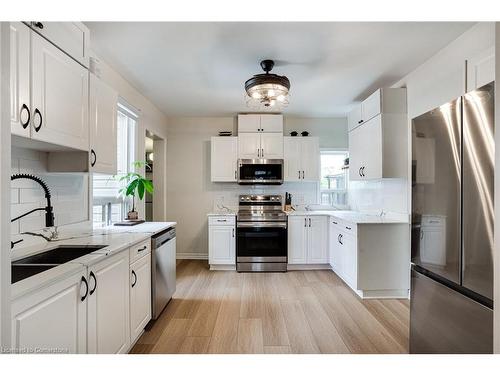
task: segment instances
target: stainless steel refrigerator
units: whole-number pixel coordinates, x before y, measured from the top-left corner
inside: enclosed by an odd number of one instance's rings
[[[410,353],[493,353],[493,295],[494,157],[494,82],[443,105],[412,120],[412,250],[410,320]]]

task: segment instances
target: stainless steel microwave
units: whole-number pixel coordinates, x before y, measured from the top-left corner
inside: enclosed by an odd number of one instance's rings
[[[238,164],[238,184],[245,185],[261,184],[264,185],[279,185],[283,183],[283,159],[239,159]]]

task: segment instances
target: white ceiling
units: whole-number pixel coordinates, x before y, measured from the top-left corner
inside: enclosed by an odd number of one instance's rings
[[[291,82],[290,103],[283,113],[296,116],[321,117],[344,116],[354,102],[363,98],[379,87],[390,85],[406,75],[470,27],[472,23],[381,23],[279,23],[163,23],[89,22],[92,46],[98,55],[116,69],[168,116],[216,116],[248,111],[244,98],[244,81],[254,74],[261,73],[259,61],[268,58],[276,60],[275,73],[288,76]]]

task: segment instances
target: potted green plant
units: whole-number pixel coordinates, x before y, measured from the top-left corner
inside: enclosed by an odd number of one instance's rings
[[[138,220],[138,213],[135,209],[135,200],[136,194],[141,201],[143,199],[146,191],[153,194],[154,190],[152,182],[140,174],[135,172],[131,172],[120,176],[115,176],[119,182],[123,183],[123,181],[126,185],[119,190],[119,194],[125,197],[132,197],[132,208],[127,214],[127,220]],[[135,169],[144,167],[151,168],[146,162],[136,161],[132,163]]]

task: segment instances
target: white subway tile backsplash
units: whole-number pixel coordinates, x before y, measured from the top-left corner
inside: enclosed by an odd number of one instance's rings
[[[88,187],[89,179],[88,174],[48,174],[47,169],[47,153],[24,148],[12,147],[11,173],[27,173],[39,176],[47,183],[51,192],[55,218],[55,224],[59,226],[80,222],[88,220]],[[46,202],[44,193],[39,184],[29,180],[14,180],[11,184],[11,214],[14,218],[34,208],[45,207]],[[37,211],[11,225],[11,234],[16,234],[27,231],[37,231],[45,227],[45,220],[44,211]]]

